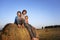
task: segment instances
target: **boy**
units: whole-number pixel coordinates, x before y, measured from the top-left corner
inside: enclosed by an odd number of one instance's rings
[[[36,35],[34,30],[34,33],[32,28],[35,28],[31,26],[28,22],[28,16],[25,16],[25,26],[29,32],[32,40],[37,40]]]
[[[21,16],[22,19],[25,20],[25,15],[26,17],[27,11],[25,10],[23,10]]]
[[[28,16],[25,16],[25,23],[29,24],[28,23]]]
[[[26,17],[27,11],[25,10],[23,10],[21,15],[21,19],[22,27],[24,27],[25,19],[25,15]]]
[[[15,18],[15,22],[14,23],[18,25],[19,28],[22,24],[21,23],[21,12],[19,11],[17,11],[17,16]]]

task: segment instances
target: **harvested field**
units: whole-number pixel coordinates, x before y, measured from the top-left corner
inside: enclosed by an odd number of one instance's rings
[[[37,36],[38,36],[40,40],[60,40],[60,28],[48,28],[46,29],[42,29],[36,30],[37,34]]]

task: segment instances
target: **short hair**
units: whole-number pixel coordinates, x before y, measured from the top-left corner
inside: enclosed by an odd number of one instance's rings
[[[17,11],[17,15],[19,12],[21,15],[21,11]]]
[[[29,16],[25,16],[25,18],[27,17]]]
[[[22,12],[22,15],[24,11],[25,12],[27,13],[26,9],[25,11],[24,9]]]

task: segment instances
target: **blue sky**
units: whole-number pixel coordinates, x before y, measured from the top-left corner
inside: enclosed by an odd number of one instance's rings
[[[53,25],[59,25],[60,23],[60,0],[0,0],[0,28],[4,28],[2,27],[8,23],[13,23],[16,15],[17,10],[18,11],[23,11],[21,10],[26,9],[27,10],[27,14],[29,17],[29,23],[35,27],[37,28],[41,28],[42,26]]]

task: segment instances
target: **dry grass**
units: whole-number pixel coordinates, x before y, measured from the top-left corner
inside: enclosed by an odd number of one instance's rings
[[[1,31],[0,34],[1,36]]]
[[[21,28],[23,27],[20,28],[16,27],[18,26],[14,24],[8,24],[8,26],[7,24],[1,33],[0,31],[0,40],[31,40],[29,33],[26,28]],[[45,29],[42,29],[36,30],[36,35],[39,39],[40,40],[60,40],[60,28],[49,28]]]
[[[18,28],[17,25],[13,24],[7,24],[3,30],[2,36],[2,40],[30,40],[30,36],[28,30],[27,32],[26,28]]]
[[[40,39],[41,40],[60,40],[60,28],[52,28],[48,29],[44,29],[36,30],[37,35]]]
[[[0,30],[0,40],[3,40],[1,38],[1,34],[2,32]]]

